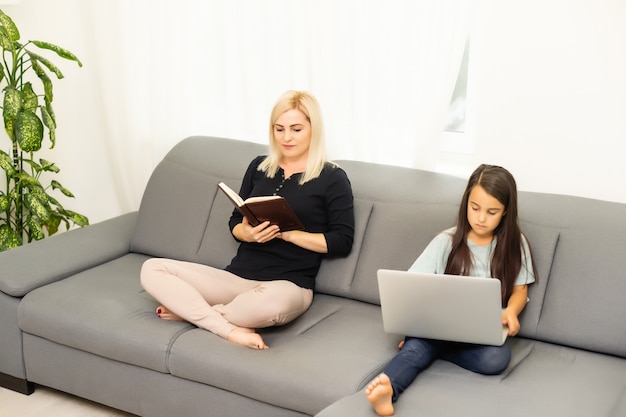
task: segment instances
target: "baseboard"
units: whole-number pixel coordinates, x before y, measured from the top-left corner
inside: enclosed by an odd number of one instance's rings
[[[30,382],[25,379],[21,379],[13,376],[2,373],[0,373],[0,386],[22,394],[29,395],[34,392],[34,383]]]

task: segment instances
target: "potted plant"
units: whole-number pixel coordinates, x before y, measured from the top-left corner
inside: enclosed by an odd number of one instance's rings
[[[33,40],[21,43],[18,29],[10,17],[0,10],[0,45],[2,56],[0,64],[0,86],[3,95],[2,112],[5,130],[10,142],[9,152],[0,149],[0,171],[5,171],[6,185],[0,184],[0,252],[35,240],[39,240],[56,233],[63,223],[68,230],[71,223],[83,227],[89,224],[87,216],[65,209],[52,194],[55,190],[68,198],[74,195],[57,181],[51,179],[45,186],[44,177],[58,173],[60,169],[52,162],[34,156],[42,147],[46,129],[52,150],[56,141],[55,133],[56,125],[55,114],[52,107],[53,95],[53,84],[49,73],[61,80],[64,76],[50,60],[28,49],[33,47],[54,52],[60,57],[75,62],[82,67],[80,60],[68,50],[47,42]],[[36,94],[33,81],[43,90]]]

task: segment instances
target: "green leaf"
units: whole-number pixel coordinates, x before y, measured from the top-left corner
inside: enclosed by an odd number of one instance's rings
[[[35,113],[28,111],[22,111],[18,113],[15,123],[14,130],[16,139],[21,149],[25,152],[34,152],[41,149],[43,138],[43,124],[39,118]]]
[[[51,185],[53,189],[57,189],[61,191],[61,193],[67,197],[74,198],[74,195],[67,189],[61,185],[58,181],[54,180],[51,183]]]
[[[60,169],[56,166],[54,162],[48,161],[42,158],[40,158],[41,169],[44,171],[48,172],[52,172],[56,173],[60,172]]]
[[[0,227],[0,251],[3,251],[20,246],[22,245],[21,237],[6,224],[2,224]]]
[[[53,149],[56,143],[56,136],[55,132],[56,128],[56,123],[54,119],[53,119],[48,111],[45,106],[40,106],[41,117],[44,125],[48,128],[49,136],[51,143],[50,149]]]
[[[68,221],[62,216],[64,215],[53,212],[50,221],[45,224],[46,228],[48,232],[48,235],[52,235],[58,232],[59,227],[62,221],[64,224],[65,222],[66,230],[69,230],[70,225]]]
[[[53,99],[53,85],[51,79],[43,69],[37,60],[31,57],[31,62],[32,68],[35,72],[40,80],[41,80],[44,88],[44,96],[46,100],[51,102]],[[63,74],[58,78],[63,78]]]
[[[9,137],[9,139],[13,142],[11,143],[15,143],[14,124],[14,119],[12,118],[8,118],[4,118],[5,131]]]
[[[22,158],[22,162],[30,165],[33,171],[37,174],[38,174],[42,171],[42,167],[36,162],[30,159]],[[35,178],[27,174],[25,174],[29,176],[28,177],[27,181],[30,181],[30,178],[35,179]],[[38,181],[36,185],[39,185]]]
[[[51,101],[44,97],[45,106],[48,114],[54,122],[55,127],[56,129],[56,118],[53,107],[52,106]]]
[[[54,119],[46,107],[42,105],[39,108],[42,116],[42,120],[45,126],[50,130],[55,130],[56,128],[56,123]]]
[[[89,225],[89,221],[87,217],[81,214],[74,212],[70,210],[66,210],[64,214],[69,218],[72,222],[81,227],[85,227]]]
[[[3,117],[13,119],[17,116],[22,107],[22,95],[20,91],[13,87],[6,87],[5,90],[3,105]]]
[[[35,217],[29,216],[26,221],[26,223],[28,230],[29,241],[34,240],[40,240],[45,238],[45,234],[43,230],[42,225]],[[57,226],[58,229],[58,223]]]
[[[11,157],[6,153],[4,151],[0,150],[0,168],[2,168],[6,173],[8,177],[13,177],[15,174],[15,169],[13,165],[13,161]]]
[[[46,58],[31,51],[27,50],[25,51],[29,56],[34,68],[36,63],[40,63],[46,67],[57,76],[58,79],[63,79],[64,77],[61,71],[56,65]]]
[[[53,149],[56,143],[56,134],[54,129],[50,129],[48,130],[49,134],[49,138],[51,143],[51,145],[49,149]]]
[[[14,130],[15,120],[22,106],[22,95],[19,90],[18,90],[13,87],[6,86],[3,103],[3,115],[5,127],[5,131],[13,143],[16,139]]]
[[[14,42],[20,39],[20,34],[18,28],[10,17],[0,10],[0,23],[4,29],[11,42]]]
[[[51,207],[54,206],[58,208],[57,211],[60,213],[64,213],[65,211],[65,210],[62,206],[53,196],[49,195],[48,196],[49,203]]]
[[[22,195],[18,194],[18,187],[13,187],[8,193],[9,196],[12,200],[17,201],[22,197],[20,196]]]
[[[15,43],[11,41],[10,36],[5,27],[1,26],[0,27],[0,46],[3,50],[12,51],[13,51],[15,47]]]
[[[23,110],[32,112],[34,113],[38,106],[38,99],[37,95],[34,91],[30,82],[28,82],[23,85],[21,94],[22,96],[22,106]]]
[[[36,192],[34,190],[24,195],[24,202],[27,207],[33,216],[36,216],[40,222],[45,223],[50,220],[50,216],[47,195],[44,191]]]
[[[31,42],[40,48],[53,51],[59,56],[66,59],[77,62],[78,66],[82,68],[82,63],[73,53],[66,49],[48,42],[43,41],[39,41],[33,40]]]
[[[2,194],[4,195],[0,195],[0,210],[5,212],[10,208],[12,199],[9,198],[9,196]]]
[[[23,171],[19,171],[21,172],[16,173],[15,177],[17,181],[19,181],[20,185],[27,188],[31,190],[38,188],[42,190],[44,189],[38,179],[30,175]]]

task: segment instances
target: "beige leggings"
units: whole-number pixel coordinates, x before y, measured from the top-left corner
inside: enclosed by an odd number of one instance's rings
[[[286,324],[304,313],[309,307],[313,298],[313,291],[298,286],[287,280],[265,281],[257,281],[245,279],[223,270],[200,264],[161,258],[151,258],[143,264],[140,277],[143,288],[171,312],[199,327],[210,331],[224,338],[234,329],[238,327],[254,329]]]

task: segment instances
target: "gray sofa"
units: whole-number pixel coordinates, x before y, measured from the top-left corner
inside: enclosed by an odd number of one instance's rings
[[[338,161],[351,178],[355,197],[356,232],[353,250],[347,258],[325,260],[320,271],[313,305],[302,317],[284,327],[261,330],[270,350],[255,351],[235,345],[188,324],[158,320],[154,312],[157,302],[142,290],[139,281],[140,264],[149,257],[172,257],[224,267],[237,249],[226,224],[233,205],[215,187],[220,180],[237,189],[247,163],[256,155],[265,153],[265,146],[242,141],[192,136],[175,146],[153,172],[138,211],[59,235],[0,254],[0,384],[28,394],[37,385],[47,386],[142,416],[303,416],[336,417],[374,415],[361,390],[397,351],[398,336],[384,334],[378,300],[376,269],[407,269],[435,234],[453,224],[466,180],[431,172],[352,161]],[[530,302],[522,316],[521,335],[510,340],[514,356],[508,369],[499,376],[480,376],[439,360],[423,373],[396,404],[397,416],[539,416],[626,417],[626,205],[576,197],[520,192],[521,225],[534,250],[540,281],[530,288]]]

